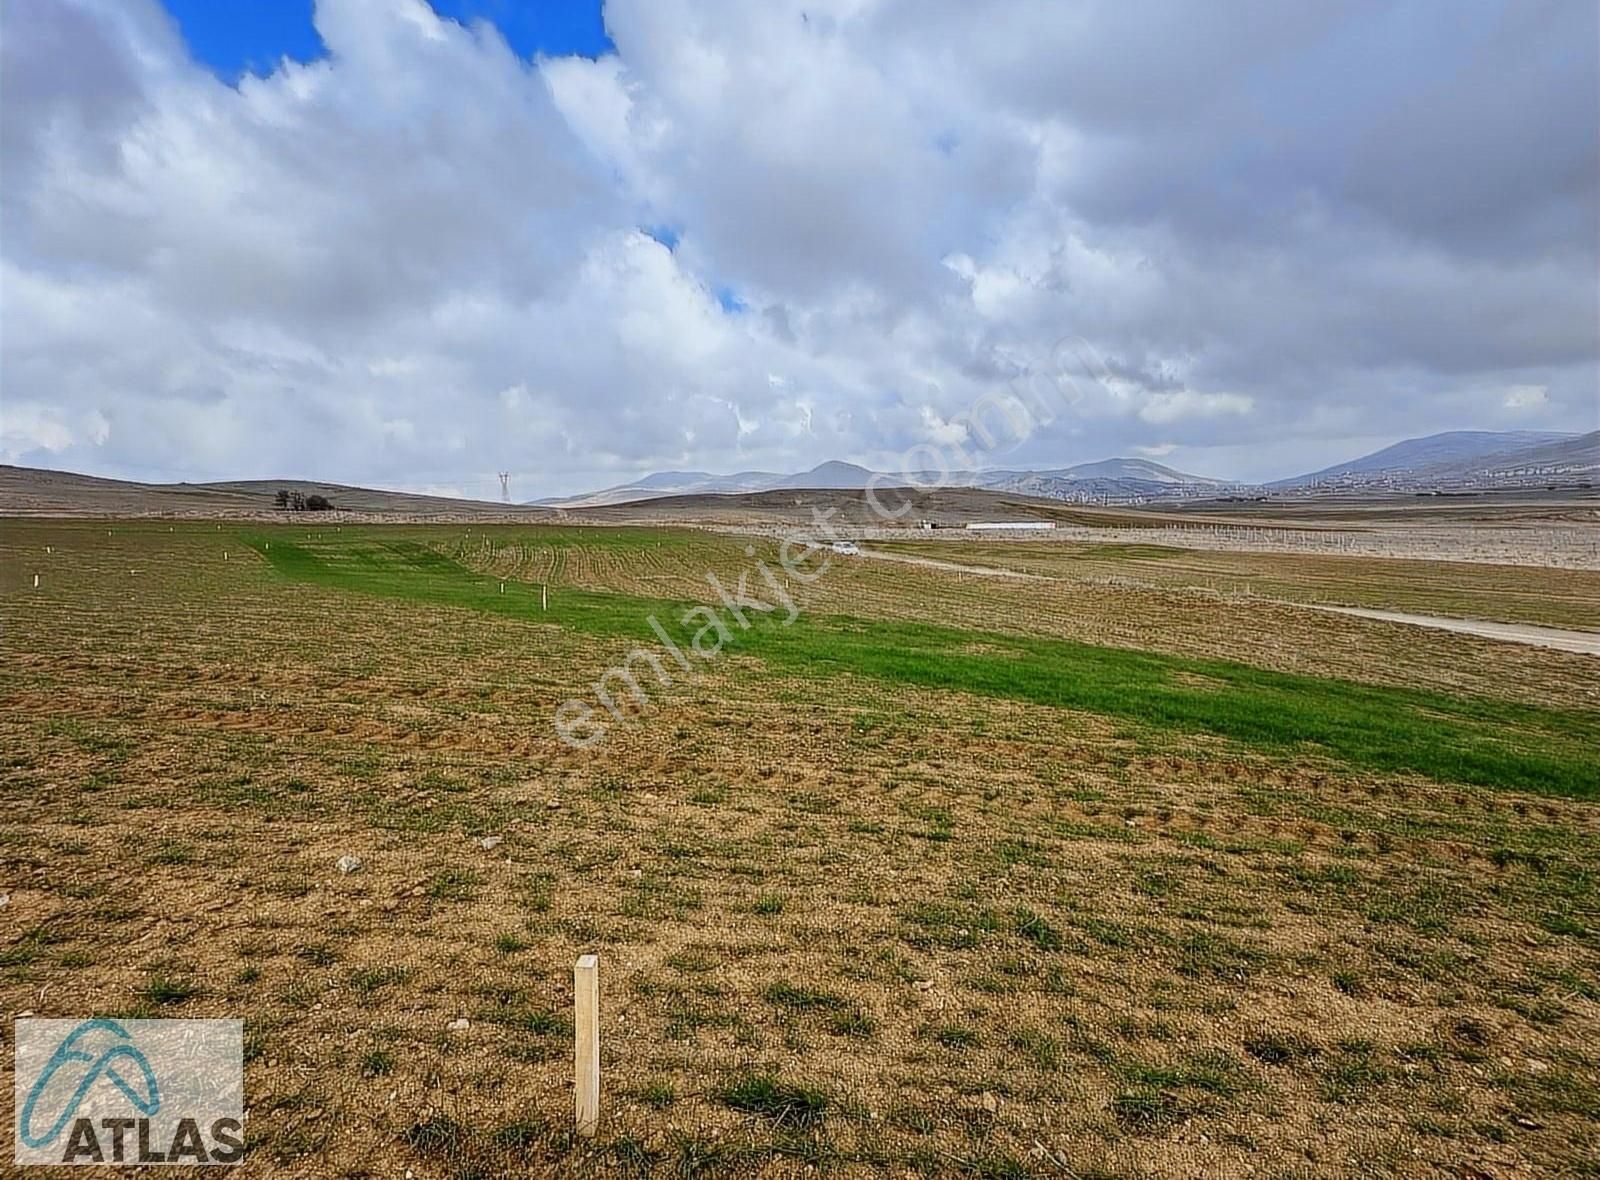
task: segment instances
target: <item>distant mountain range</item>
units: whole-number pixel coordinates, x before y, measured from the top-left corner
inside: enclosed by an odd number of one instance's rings
[[[1449,432],[1401,442],[1356,459],[1265,486],[1244,485],[1183,472],[1146,459],[1118,458],[1053,469],[966,471],[940,478],[929,472],[885,476],[878,486],[936,486],[994,496],[1020,496],[1082,504],[1138,504],[1239,497],[1283,499],[1334,494],[1424,494],[1524,488],[1600,488],[1600,430],[1581,435],[1532,432]],[[17,514],[129,516],[133,515],[277,517],[273,504],[278,490],[330,499],[334,508],[355,513],[402,514],[419,519],[547,519],[553,510],[605,507],[675,497],[842,491],[866,489],[876,473],[855,464],[833,461],[797,474],[750,471],[721,476],[701,471],[661,472],[595,493],[518,505],[339,485],[294,478],[190,484],[145,484],[57,471],[0,465],[0,517]]]
[[[1063,500],[1140,499],[1213,492],[1228,486],[1224,481],[1184,473],[1148,460],[1117,458],[1051,470],[982,470],[881,474],[845,461],[827,461],[808,471],[790,474],[750,471],[725,476],[702,472],[659,472],[636,481],[587,494],[536,501],[539,506],[567,508],[595,507],[671,496],[750,493],[790,489],[865,489],[876,479],[876,486],[941,486],[1003,491]]]
[[[758,471],[721,475],[697,471],[662,472],[592,493],[534,501],[537,506],[573,509],[627,503],[672,496],[735,494],[792,489],[863,489],[876,478],[878,486],[933,485],[974,488],[1076,502],[1125,503],[1210,497],[1227,494],[1303,494],[1322,489],[1448,490],[1454,488],[1514,486],[1550,479],[1577,483],[1600,475],[1600,431],[1588,433],[1452,431],[1404,441],[1330,468],[1257,486],[1186,473],[1146,459],[1113,458],[1056,469],[1032,470],[989,469],[952,472],[879,473],[851,463],[830,460],[808,471],[790,474]]]

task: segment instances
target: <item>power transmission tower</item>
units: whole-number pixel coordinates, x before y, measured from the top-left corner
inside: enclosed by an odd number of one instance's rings
[[[502,495],[502,502],[509,504],[511,500],[509,493],[509,486],[510,472],[498,472]]]

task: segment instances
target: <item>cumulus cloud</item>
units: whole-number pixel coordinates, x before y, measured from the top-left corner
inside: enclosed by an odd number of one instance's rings
[[[1505,408],[1516,411],[1529,411],[1538,409],[1548,404],[1548,393],[1546,387],[1537,385],[1516,385],[1507,390],[1503,402]]]
[[[1147,398],[1138,415],[1145,421],[1156,424],[1172,423],[1187,418],[1206,418],[1227,415],[1246,416],[1254,407],[1253,399],[1242,395],[1227,393],[1200,393],[1187,389],[1176,392],[1155,394]]]
[[[6,459],[151,479],[296,474],[497,496],[493,471],[512,469],[521,495],[574,490],[660,467],[793,469],[836,456],[870,462],[960,433],[963,412],[985,394],[1062,366],[1062,340],[1082,340],[1097,360],[1064,411],[1013,447],[1004,461],[1053,466],[1132,451],[1243,479],[1281,474],[1286,463],[1331,461],[1373,440],[1460,426],[1592,429],[1597,425],[1597,13],[1592,5],[1417,1],[1324,6],[1015,1],[979,8],[952,0],[806,0],[805,4],[611,0],[604,15],[616,54],[524,61],[487,22],[463,28],[417,0],[318,0],[314,19],[329,55],[225,84],[190,57],[176,23],[151,0],[8,0],[0,55],[0,447]]]

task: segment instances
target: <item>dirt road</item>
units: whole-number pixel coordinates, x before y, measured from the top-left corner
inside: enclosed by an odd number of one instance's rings
[[[1576,653],[1600,656],[1600,633],[1551,628],[1525,624],[1516,624],[1412,614],[1364,608],[1297,604],[1312,609],[1376,620],[1451,631],[1504,641],[1552,648]]]
[[[1397,623],[1473,635],[1494,640],[1546,647],[1575,653],[1600,656],[1600,633],[1552,628],[1532,625],[1415,614],[1364,608],[1302,603],[1288,600],[1262,598],[1257,601],[1347,615],[1379,621]],[[863,548],[858,555],[864,558],[898,562],[974,576],[1035,581],[1055,581],[1059,579],[999,567],[970,565],[902,554],[892,554]]]

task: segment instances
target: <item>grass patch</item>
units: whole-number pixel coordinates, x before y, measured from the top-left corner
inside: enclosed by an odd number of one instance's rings
[[[476,895],[476,888],[482,884],[482,877],[473,871],[457,868],[450,868],[433,875],[426,887],[426,895],[434,901],[455,902],[471,901]]]
[[[836,1036],[854,1037],[860,1039],[868,1039],[875,1035],[878,1026],[876,1021],[869,1015],[857,1008],[852,1007],[844,1010],[833,1012],[824,1023],[827,1031]]]
[[[1040,915],[1024,907],[1020,907],[1012,913],[1016,931],[1019,936],[1045,951],[1057,951],[1063,946],[1063,934]]]
[[[137,993],[144,1002],[157,1006],[176,1006],[203,994],[203,989],[191,979],[185,976],[158,972],[152,974]]]
[[[149,863],[158,865],[179,866],[193,864],[197,858],[196,852],[192,846],[182,842],[169,840],[162,843],[148,857]]]
[[[676,1089],[668,1079],[655,1079],[648,1083],[639,1093],[639,1099],[645,1105],[655,1110],[662,1110],[674,1104],[677,1099]]]
[[[772,1074],[750,1074],[738,1077],[722,1087],[717,1096],[723,1105],[740,1112],[765,1118],[780,1126],[802,1128],[812,1127],[821,1123],[831,1102],[824,1091],[787,1082]]]
[[[844,1007],[847,1001],[836,994],[795,985],[785,981],[777,981],[763,990],[763,997],[770,1003],[780,1007],[796,1010],[837,1009]]]
[[[1284,1066],[1314,1057],[1318,1051],[1315,1045],[1299,1034],[1265,1032],[1245,1038],[1244,1048],[1251,1056],[1265,1064],[1275,1066]]]
[[[1325,1063],[1320,1075],[1320,1089],[1325,1099],[1342,1104],[1359,1102],[1389,1078],[1389,1071],[1380,1063],[1377,1047],[1368,1041],[1348,1040],[1339,1043],[1335,1052]]]
[[[1116,1063],[1116,1069],[1127,1084],[1113,1099],[1111,1109],[1115,1118],[1125,1129],[1138,1134],[1158,1133],[1196,1115],[1217,1113],[1224,1100],[1237,1095],[1247,1083],[1237,1061],[1224,1053],[1212,1051],[1195,1054],[1174,1064],[1157,1065],[1136,1061]]]
[[[298,958],[315,966],[324,967],[330,966],[337,962],[339,956],[337,950],[328,943],[315,943],[302,946],[295,952]]]
[[[406,982],[410,976],[410,969],[404,966],[392,965],[365,966],[352,969],[348,977],[349,986],[360,995],[369,997],[388,987]]]
[[[998,915],[990,909],[968,907],[940,902],[915,903],[901,912],[906,928],[901,936],[910,944],[921,949],[968,950],[979,946],[984,936],[1001,932],[1003,925]]]
[[[981,1036],[977,1030],[963,1025],[946,1023],[932,1026],[927,1029],[926,1035],[936,1043],[947,1049],[954,1050],[962,1050],[978,1047],[981,1043]]]
[[[1179,1097],[1171,1092],[1148,1086],[1137,1086],[1122,1090],[1111,1101],[1111,1112],[1119,1124],[1136,1134],[1148,1134],[1163,1130],[1181,1121],[1186,1115]]]

